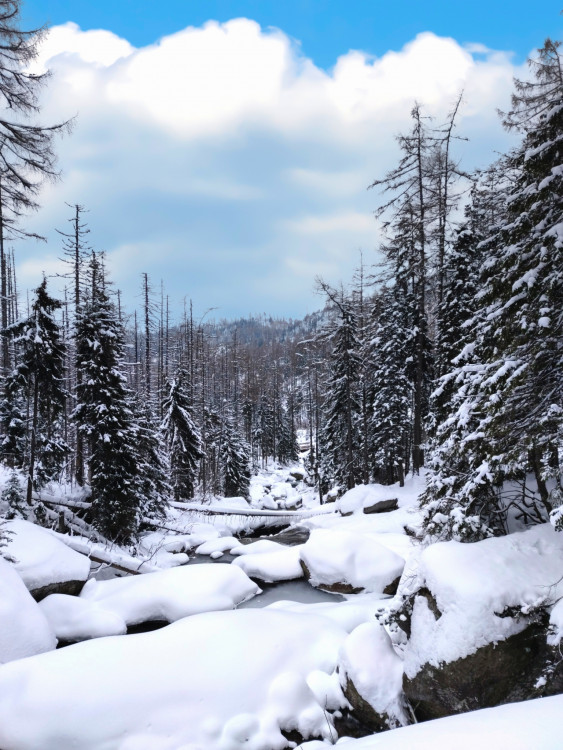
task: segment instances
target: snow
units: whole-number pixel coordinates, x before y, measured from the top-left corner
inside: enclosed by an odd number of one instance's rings
[[[349,678],[359,694],[380,715],[387,716],[390,723],[397,726],[405,726],[410,722],[404,707],[402,686],[403,670],[402,660],[395,652],[390,639],[383,626],[376,622],[360,624],[348,637],[342,647],[340,662],[341,681],[344,686]]]
[[[84,598],[60,594],[52,594],[40,602],[39,606],[56,636],[59,640],[72,642],[108,636],[125,634],[127,630],[127,625],[124,619],[118,614]]]
[[[298,545],[278,550],[243,555],[234,560],[231,565],[239,567],[250,577],[269,582],[291,580],[303,577],[304,573],[300,563],[300,552],[302,545]]]
[[[405,481],[404,487],[400,487],[398,483],[388,486],[376,484],[359,485],[349,490],[335,503],[341,514],[356,513],[363,513],[364,509],[384,500],[397,499],[400,508],[412,506],[418,496],[425,490],[425,474],[424,470],[418,475],[409,476]]]
[[[21,578],[11,564],[0,557],[0,664],[45,652],[54,649],[57,643],[54,633],[39,606],[31,596]]]
[[[5,527],[12,532],[6,551],[8,555],[16,560],[15,567],[29,590],[33,591],[53,583],[59,583],[69,581],[86,581],[89,575],[91,563],[88,557],[71,549],[60,541],[48,530],[27,521],[17,519],[8,522]]]
[[[365,738],[343,742],[345,750],[404,750],[411,748],[418,750],[470,750],[494,748],[516,750],[561,750],[561,717],[563,713],[563,694],[524,702],[499,706],[418,724]]]
[[[563,599],[560,599],[551,611],[550,618],[549,634],[547,640],[550,645],[555,646],[559,646],[563,637]]]
[[[212,555],[218,552],[222,554],[223,553],[230,550],[233,546],[238,546],[240,542],[236,537],[228,536],[209,540],[198,546],[195,551],[197,555]]]
[[[287,548],[287,546],[268,539],[260,539],[260,540],[246,544],[239,543],[230,550],[231,554],[238,556],[238,555],[259,554],[276,551],[280,551]]]
[[[470,544],[451,541],[433,544],[421,553],[418,572],[418,586],[426,586],[434,596],[442,615],[437,621],[429,609],[426,599],[417,596],[413,609],[412,632],[405,655],[405,673],[412,678],[426,662],[436,666],[470,655],[488,643],[500,641],[523,630],[527,623],[526,618],[499,617],[507,607],[517,607],[525,616],[537,606],[553,604],[563,593],[563,534],[557,533],[550,524],[543,524],[504,537],[492,538]]]
[[[151,633],[86,641],[60,650],[7,664],[0,669],[0,746],[5,750],[207,750],[280,750],[288,745],[280,730],[295,730],[305,737],[330,737],[332,729],[324,707],[327,693],[332,704],[339,698],[335,673],[340,648],[347,633],[325,617],[270,610],[245,610],[196,615]]]
[[[381,592],[402,574],[405,563],[405,559],[368,536],[358,533],[325,529],[315,529],[301,550],[301,558],[310,572],[310,583],[315,586],[324,587],[340,582],[350,584],[353,588],[362,589],[369,592]]]
[[[245,573],[234,565],[209,563],[200,565],[179,567],[152,573],[103,581],[89,580],[79,597],[121,618],[128,625],[157,620],[172,622],[196,613],[232,609],[238,604],[260,593],[259,587],[249,579]]]
[[[382,599],[380,595],[374,594],[359,594],[351,596],[347,601],[324,602],[316,603],[300,603],[293,601],[282,600],[269,605],[268,609],[280,609],[291,612],[306,614],[313,614],[329,618],[348,633],[350,633],[363,623],[373,622],[377,612],[381,609]]]

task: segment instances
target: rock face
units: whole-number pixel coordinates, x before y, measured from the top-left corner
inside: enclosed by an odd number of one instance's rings
[[[374,514],[393,511],[398,509],[398,501],[395,497],[394,499],[384,500],[376,502],[367,506],[363,510],[364,514]]]
[[[531,623],[525,630],[499,642],[484,646],[471,655],[438,668],[427,664],[411,679],[404,677],[403,686],[406,697],[413,707],[418,722],[474,710],[556,694],[563,692],[563,663],[553,647],[546,643],[546,622],[542,621]]]

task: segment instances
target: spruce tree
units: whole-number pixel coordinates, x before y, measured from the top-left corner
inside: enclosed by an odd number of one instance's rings
[[[191,414],[191,405],[185,389],[186,373],[180,369],[175,378],[170,382],[168,394],[163,404],[164,417],[162,427],[168,451],[173,492],[176,500],[193,498],[194,494],[199,463],[203,456],[203,450],[201,434],[194,421]]]
[[[394,287],[382,290],[375,311],[376,318],[369,353],[372,364],[370,375],[373,395],[369,425],[370,451],[381,482],[389,485],[397,481],[403,483],[409,455],[410,419],[413,387],[407,371],[409,336],[407,298],[405,287],[398,281]]]
[[[225,497],[248,497],[251,473],[250,469],[251,457],[249,446],[236,429],[231,418],[227,417],[223,423],[223,435],[221,445],[221,458],[223,481],[223,493]]]
[[[114,306],[105,290],[106,282],[98,259],[94,253],[90,262],[90,296],[81,308],[76,330],[77,365],[81,370],[83,376],[77,388],[77,404],[72,416],[87,443],[89,455],[88,468],[92,493],[92,508],[93,524],[104,536],[119,543],[129,543],[138,531],[142,506],[138,486],[139,469],[137,448],[138,434],[131,408],[132,395],[127,387],[123,371],[123,331]]]
[[[5,433],[2,449],[3,453],[10,456],[12,465],[20,465],[21,453],[23,414],[20,410],[24,396],[29,398],[28,447],[23,461],[28,473],[26,502],[31,505],[32,491],[60,474],[65,457],[69,450],[61,434],[61,420],[65,407],[66,391],[64,387],[64,365],[65,351],[55,313],[62,305],[48,294],[46,278],[35,292],[36,298],[32,305],[30,317],[9,327],[8,334],[12,337],[19,349],[19,362],[6,379],[3,407],[3,418]]]
[[[324,442],[322,462],[324,478],[335,482],[349,490],[362,480],[361,456],[358,449],[361,443],[361,411],[359,395],[359,376],[360,370],[359,343],[357,335],[357,320],[354,310],[353,301],[342,293],[338,294],[323,284],[323,289],[335,307],[336,318],[329,332],[332,349],[330,356],[330,367],[324,403],[325,422],[323,429]]]
[[[168,467],[166,457],[150,407],[147,403],[140,405],[136,400],[135,417],[137,466],[137,489],[139,496],[139,507],[141,516],[149,518],[162,518],[165,514],[172,491],[168,481]]]

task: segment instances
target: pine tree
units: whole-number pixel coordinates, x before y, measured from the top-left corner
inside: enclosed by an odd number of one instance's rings
[[[560,508],[562,485],[560,461],[563,393],[563,258],[561,232],[563,221],[563,178],[558,167],[563,153],[563,74],[558,44],[547,40],[537,59],[530,62],[534,77],[528,81],[517,81],[512,110],[504,117],[505,126],[523,133],[523,143],[505,158],[504,215],[489,228],[488,236],[479,247],[486,260],[482,265],[480,307],[471,323],[476,336],[457,357],[457,386],[452,399],[453,410],[438,431],[440,445],[435,458],[442,465],[432,479],[424,504],[426,512],[425,526],[428,535],[474,539],[492,533],[505,533],[511,516],[529,524],[545,521],[551,511],[556,526],[562,526]],[[507,495],[503,485],[509,479],[521,483],[519,497]],[[527,483],[527,472],[533,471],[537,489]]]
[[[223,480],[223,492],[225,497],[248,497],[251,473],[250,468],[251,456],[249,446],[236,429],[231,418],[227,417],[223,422],[223,436],[221,444],[221,457]]]
[[[203,450],[201,434],[191,416],[191,406],[184,385],[186,378],[186,372],[179,371],[176,377],[170,382],[168,395],[163,404],[164,417],[162,427],[165,437],[168,451],[173,491],[176,500],[193,498],[199,463],[203,456]]]
[[[165,454],[154,419],[148,404],[141,405],[136,401],[135,418],[137,465],[137,490],[139,497],[141,516],[149,518],[162,518],[165,513],[172,490],[168,482],[168,468]]]
[[[92,495],[93,524],[106,537],[119,543],[129,543],[137,533],[142,505],[137,480],[139,470],[137,448],[138,432],[134,422],[131,407],[132,394],[128,390],[123,372],[123,331],[114,307],[105,289],[105,279],[98,259],[94,253],[90,262],[91,286],[90,297],[81,308],[76,330],[77,366],[81,369],[83,377],[77,388],[77,405],[72,415],[89,448],[89,460],[88,465]]]
[[[279,422],[279,436],[277,450],[280,463],[285,464],[295,463],[299,458],[299,449],[294,425],[289,412],[280,411]]]
[[[352,300],[346,297],[343,292],[338,295],[326,285],[322,284],[322,288],[336,308],[336,319],[329,334],[332,345],[332,351],[330,357],[330,368],[324,404],[325,420],[323,431],[324,438],[322,464],[325,479],[336,481],[340,486],[350,489],[362,478],[361,456],[358,449],[361,443],[361,411],[358,392],[360,367],[359,346],[357,335],[357,321]]]
[[[375,466],[380,467],[379,480],[389,485],[397,481],[403,483],[405,471],[408,464],[412,394],[412,383],[407,371],[407,363],[409,352],[408,310],[404,285],[398,281],[392,288],[382,290],[375,313],[374,335],[369,347],[369,353],[372,364],[370,375],[373,394],[372,411],[369,424],[370,448]]]
[[[21,457],[21,448],[23,416],[20,405],[25,395],[29,395],[29,440],[28,449],[23,462],[28,471],[27,494],[27,503],[31,505],[32,491],[59,474],[69,449],[61,436],[61,418],[65,409],[64,367],[65,351],[55,313],[61,306],[60,302],[48,295],[46,278],[36,290],[36,297],[28,318],[11,326],[8,332],[19,347],[19,361],[15,369],[6,379],[3,409],[3,421],[6,432],[2,452],[11,455],[12,465],[18,465]]]
[[[17,472],[13,469],[11,473],[7,484],[1,495],[1,499],[8,505],[8,510],[6,516],[9,519],[18,517],[27,518],[27,514],[26,510],[24,497],[19,476]],[[0,540],[0,547],[2,546]]]

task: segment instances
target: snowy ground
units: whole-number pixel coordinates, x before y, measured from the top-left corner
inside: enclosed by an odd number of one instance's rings
[[[317,493],[285,467],[254,476],[250,500],[214,498],[210,503],[176,504],[161,527],[145,534],[135,554],[83,537],[64,537],[22,522],[12,522],[13,538],[7,550],[18,562],[0,562],[0,749],[7,750],[276,750],[292,746],[287,733],[296,732],[303,737],[302,750],[320,750],[338,741],[331,715],[349,706],[342,689],[350,678],[364,700],[398,727],[409,722],[402,698],[402,671],[415,671],[423,660],[457,658],[494,636],[503,637],[489,613],[508,607],[532,608],[548,596],[552,605],[550,642],[557,646],[563,634],[562,590],[546,585],[559,579],[563,565],[563,537],[546,526],[477,545],[436,544],[422,552],[409,533],[420,525],[415,505],[424,477],[410,478],[404,488],[372,485],[356,488],[334,502],[319,507]],[[396,730],[354,741],[342,736],[337,743],[353,750],[390,750],[413,747],[437,750],[488,748],[554,750],[561,747],[558,735],[563,696],[488,710]],[[434,594],[444,616],[425,620],[425,611],[414,612],[419,634],[405,652],[404,643],[394,643],[376,616],[393,607],[407,589],[424,583]],[[86,579],[89,555],[140,575],[88,582],[78,597],[54,593],[37,604],[27,591],[59,581]],[[292,546],[269,539],[241,540],[233,535],[270,524],[278,526],[288,514],[312,533],[307,541]],[[174,623],[154,632],[125,636],[128,625],[158,620]],[[311,603],[282,599],[292,586],[311,591]],[[397,499],[397,511],[365,514],[376,502]],[[336,596],[314,590],[345,584],[360,593]],[[397,599],[383,593],[404,572]],[[284,582],[262,596],[256,582]],[[85,642],[55,650],[56,639]],[[234,511],[231,515],[209,515],[205,509]],[[514,627],[507,617],[500,627]]]

